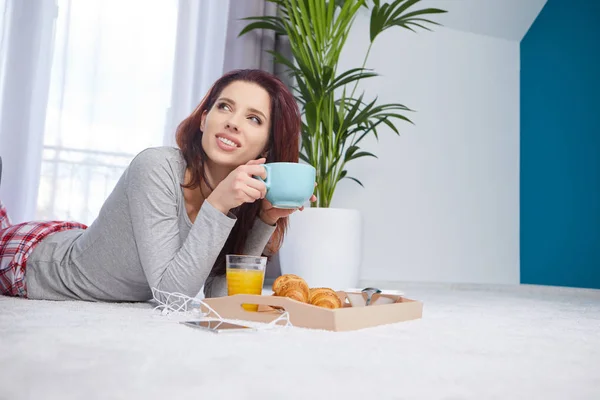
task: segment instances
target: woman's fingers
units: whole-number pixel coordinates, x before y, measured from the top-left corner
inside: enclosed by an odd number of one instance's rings
[[[264,198],[266,195],[266,191],[267,191],[265,183],[259,180],[254,178],[248,177],[248,179],[246,182],[247,185],[252,188],[259,191],[261,195],[260,199],[261,198]]]
[[[266,158],[258,158],[260,159],[252,160],[249,161],[245,164],[248,165],[255,165],[264,164],[266,162]]]
[[[247,174],[251,179],[253,175],[254,176],[258,176],[262,178],[262,179],[266,179],[267,173],[266,175],[266,170],[262,165],[254,164],[246,164],[246,165],[242,167],[245,174]]]
[[[248,197],[246,202],[253,202],[263,197],[260,191],[254,188],[249,186],[245,186],[242,190],[245,194]]]

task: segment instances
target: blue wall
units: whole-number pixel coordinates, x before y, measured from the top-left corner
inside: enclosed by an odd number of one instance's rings
[[[596,288],[600,288],[600,0],[549,0],[521,43],[521,175],[520,180],[521,212],[521,283]]]

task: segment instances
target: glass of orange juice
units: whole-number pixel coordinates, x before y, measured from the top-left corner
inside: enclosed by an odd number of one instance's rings
[[[226,273],[228,292],[229,296],[237,294],[250,294],[261,295],[263,286],[267,258],[259,256],[235,255],[226,255]],[[257,311],[259,305],[243,304],[242,307],[248,311]]]

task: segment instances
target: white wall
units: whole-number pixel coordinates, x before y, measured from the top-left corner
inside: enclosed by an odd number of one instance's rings
[[[402,136],[398,137],[389,129],[382,129],[379,144],[373,139],[364,142],[364,148],[376,154],[380,159],[364,158],[349,163],[349,175],[357,177],[366,185],[365,189],[348,180],[340,182],[333,201],[332,207],[357,208],[363,213],[365,234],[362,279],[370,281],[413,281],[507,283],[519,283],[519,43],[510,41],[437,27],[433,33],[422,31],[417,34],[398,29],[386,31],[376,42],[367,65],[382,75],[363,84],[368,95],[378,95],[381,102],[400,102],[417,111],[408,115],[416,124],[400,123]],[[362,16],[356,22],[343,55],[341,69],[360,66],[368,43],[368,19]]]
[[[469,32],[517,41],[522,39],[545,4],[548,0],[500,0],[496,1],[484,0],[424,0],[418,4],[418,8],[439,8],[450,11],[437,18],[444,26],[465,32]]]

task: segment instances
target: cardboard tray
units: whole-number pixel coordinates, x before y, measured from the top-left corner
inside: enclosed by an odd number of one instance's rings
[[[391,304],[372,305],[365,307],[353,307],[347,302],[348,296],[346,292],[337,292],[344,306],[338,309],[330,309],[319,307],[304,303],[285,297],[254,295],[247,295],[243,294],[202,300],[224,318],[268,323],[280,316],[282,312],[276,308],[288,310],[291,323],[295,326],[307,328],[335,331],[347,331],[361,329],[386,324],[418,319],[422,317],[423,306],[421,302],[396,295],[376,295],[372,298],[374,303],[379,296],[394,300]],[[259,304],[258,311],[254,312],[244,310],[241,304]]]

